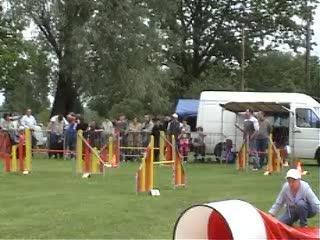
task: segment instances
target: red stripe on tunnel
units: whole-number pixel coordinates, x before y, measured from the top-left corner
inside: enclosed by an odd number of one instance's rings
[[[217,240],[226,239],[231,240],[233,239],[232,234],[227,222],[226,221],[221,214],[220,215],[217,211],[213,210],[209,218],[208,223],[207,233],[208,235],[208,239],[213,240]]]

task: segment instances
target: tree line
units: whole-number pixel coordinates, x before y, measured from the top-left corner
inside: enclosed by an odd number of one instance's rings
[[[302,92],[318,97],[320,93],[319,80],[320,70],[319,57],[307,55],[313,45],[312,32],[313,15],[317,0],[169,0],[162,1],[151,0],[99,0],[3,0],[0,18],[0,85],[5,98],[4,108],[20,112],[28,106],[38,113],[49,107],[48,95],[52,95],[54,100],[50,115],[72,112],[82,112],[84,105],[102,116],[115,116],[121,112],[130,116],[148,113],[164,114],[172,110],[176,99],[183,97],[198,98],[202,90],[235,90]],[[26,39],[22,33],[31,29],[37,33]],[[291,52],[278,51],[283,45]]]

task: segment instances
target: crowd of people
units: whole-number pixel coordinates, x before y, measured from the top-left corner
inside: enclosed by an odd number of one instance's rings
[[[100,149],[104,147],[108,142],[110,137],[115,138],[119,136],[120,146],[128,148],[121,150],[121,154],[122,160],[137,160],[142,156],[144,148],[148,146],[150,140],[150,136],[154,135],[155,157],[155,161],[159,161],[159,156],[160,132],[163,131],[166,135],[164,141],[171,141],[171,138],[166,136],[174,136],[175,140],[175,144],[184,160],[187,161],[190,151],[194,152],[195,161],[204,161],[205,153],[205,135],[202,128],[198,127],[196,132],[191,136],[191,128],[185,119],[179,122],[179,116],[175,113],[170,116],[160,117],[152,117],[149,115],[144,115],[143,120],[139,121],[138,117],[134,117],[129,121],[124,114],[120,114],[117,119],[113,120],[106,118],[99,123],[94,120],[88,123],[79,115],[71,112],[65,117],[61,114],[52,117],[47,126],[42,128],[47,136],[47,142],[46,146],[49,149],[48,154],[49,158],[74,157],[74,152],[76,147],[77,135],[78,130],[83,130],[83,136],[87,139],[91,146]],[[20,136],[19,132],[22,134],[25,128],[30,128],[32,135],[32,145],[37,146],[37,138],[34,130],[39,127],[35,118],[32,114],[31,109],[27,109],[26,113],[21,117],[14,117],[8,113],[4,113],[0,125],[1,129],[8,132],[13,144],[18,143]]]
[[[36,120],[32,114],[32,113],[31,109],[27,109],[25,115],[24,115],[20,118],[21,117],[14,116],[10,113],[4,113],[2,118],[0,122],[0,129],[8,133],[8,134],[10,138],[11,144],[15,144],[19,142],[19,139],[23,138],[23,136],[25,128],[30,128],[28,129],[34,130],[37,128],[37,124]],[[36,137],[32,134],[32,145],[35,146],[37,141]]]
[[[105,119],[99,124],[95,121],[85,123],[80,117],[73,113],[70,113],[65,120],[62,115],[55,116],[51,119],[47,129],[49,133],[49,149],[59,149],[63,148],[62,143],[64,139],[66,149],[73,151],[76,145],[76,132],[80,129],[84,131],[84,137],[87,138],[91,146],[100,149],[108,143],[109,137],[114,137],[119,134],[120,145],[129,148],[121,151],[122,160],[134,160],[140,158],[145,147],[147,147],[150,141],[150,136],[154,135],[155,157],[155,161],[159,161],[159,154],[160,132],[163,131],[169,136],[174,136],[176,140],[176,145],[186,162],[191,148],[195,154],[196,160],[204,161],[205,153],[205,147],[203,129],[200,127],[191,139],[191,128],[185,119],[180,122],[177,114],[175,113],[170,116],[153,118],[149,115],[145,115],[142,122],[139,121],[138,117],[134,117],[132,120],[128,120],[124,114],[120,114],[116,120]],[[53,156],[57,154],[49,154]]]

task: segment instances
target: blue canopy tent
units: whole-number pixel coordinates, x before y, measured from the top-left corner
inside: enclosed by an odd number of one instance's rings
[[[193,117],[197,117],[199,102],[199,100],[193,99],[179,99],[177,103],[175,112],[182,118]]]

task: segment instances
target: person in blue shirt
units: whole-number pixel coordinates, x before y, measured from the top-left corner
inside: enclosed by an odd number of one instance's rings
[[[283,186],[275,202],[269,211],[272,216],[275,216],[280,209],[286,205],[285,213],[278,219],[282,222],[290,226],[292,226],[295,222],[299,220],[299,224],[302,228],[307,226],[307,218],[311,218],[320,212],[320,202],[318,198],[311,188],[309,184],[301,179],[301,173],[296,169],[289,169],[286,175],[287,182]]]
[[[68,122],[68,124],[66,128],[66,145],[69,151],[71,151],[70,154],[70,158],[73,158],[74,156],[74,152],[76,147],[77,129],[77,123],[76,118],[74,115],[70,114],[67,116]]]

